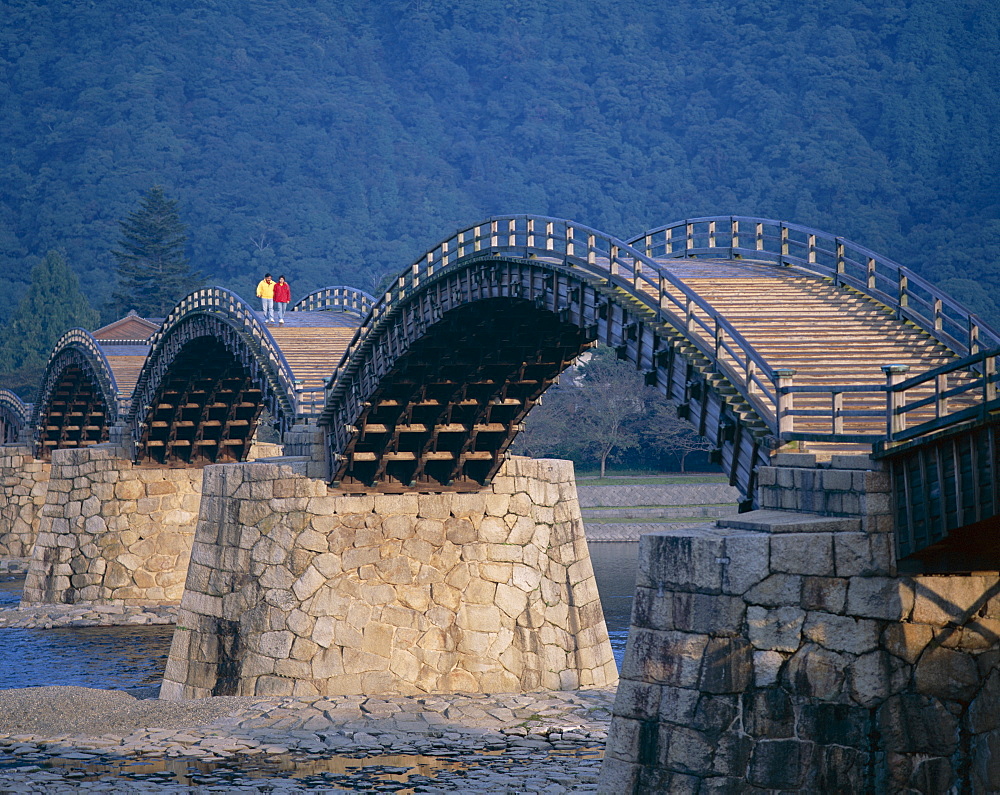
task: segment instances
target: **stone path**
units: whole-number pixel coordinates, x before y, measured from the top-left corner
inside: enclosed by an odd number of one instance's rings
[[[402,697],[351,697],[247,699],[210,699],[193,702],[138,701],[125,694],[74,688],[44,688],[45,694],[36,689],[0,692],[0,792],[51,792],[69,788],[86,791],[171,792],[235,791],[268,792],[319,790],[326,792],[384,791],[490,793],[594,793],[615,693],[610,689],[494,695],[441,695]],[[23,701],[21,724],[15,716],[17,699],[42,698],[57,704],[62,696],[79,713],[81,699],[93,698],[95,706],[88,712],[95,729],[82,733],[39,731]],[[177,709],[210,709],[220,701],[225,714],[199,726],[194,713],[186,726],[177,716]],[[109,714],[128,715],[148,728],[106,733],[97,727],[117,725],[101,715],[102,704]],[[174,728],[155,728],[163,722]]]

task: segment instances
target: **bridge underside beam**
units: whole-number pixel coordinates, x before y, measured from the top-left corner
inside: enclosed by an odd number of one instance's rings
[[[48,459],[54,449],[77,448],[103,443],[109,440],[108,411],[101,390],[79,365],[73,364],[63,369],[40,418],[38,456]]]
[[[137,461],[159,465],[200,466],[212,463],[245,460],[263,404],[261,390],[255,386],[247,368],[232,355],[221,341],[201,336],[189,343],[173,363],[146,415],[139,440]]]
[[[583,331],[527,300],[486,300],[450,311],[399,358],[367,404],[356,424],[356,434],[335,467],[334,483],[342,489],[356,491],[401,491],[423,486],[437,490],[479,490],[496,470],[528,411],[558,376],[590,343]]]

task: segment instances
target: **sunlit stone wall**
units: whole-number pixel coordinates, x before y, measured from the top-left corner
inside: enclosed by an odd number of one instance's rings
[[[160,697],[189,698],[225,694],[258,695],[308,695],[467,692],[516,692],[541,688],[564,689],[615,684],[617,676],[577,503],[572,466],[567,462],[512,459],[484,492],[469,494],[344,495],[305,475],[309,464],[264,463],[207,467],[200,516],[187,584]]]
[[[0,445],[0,558],[29,558],[39,528],[40,510],[44,503],[48,484],[50,467],[48,463],[36,459],[32,456],[30,447],[21,445]]]
[[[889,509],[887,480],[882,472],[830,471],[818,472],[763,472],[762,482],[789,490],[797,479],[814,505],[838,504],[841,517],[811,518],[770,509],[719,521],[745,527],[692,528],[648,534],[641,539],[633,616],[600,783],[602,793],[719,791],[820,792],[1000,792],[1000,576],[996,573],[896,576],[888,524],[877,515]]]
[[[201,469],[141,467],[133,465],[122,449],[103,446],[53,451],[50,478],[22,600],[23,605],[46,603],[166,604],[180,602],[198,515],[202,475]]]

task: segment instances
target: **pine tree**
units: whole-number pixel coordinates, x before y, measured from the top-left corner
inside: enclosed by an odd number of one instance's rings
[[[9,322],[0,333],[0,385],[15,389],[23,397],[31,400],[31,394],[37,386],[52,348],[63,333],[73,327],[94,328],[98,321],[98,314],[81,291],[77,276],[69,266],[62,251],[52,250],[32,269],[30,285]]]
[[[192,270],[184,251],[186,241],[185,226],[181,223],[176,207],[176,201],[167,199],[162,188],[156,185],[144,196],[138,209],[121,222],[121,235],[117,249],[112,252],[116,260],[118,286],[113,299],[116,310],[120,316],[133,309],[142,317],[161,317],[200,282],[199,277]]]

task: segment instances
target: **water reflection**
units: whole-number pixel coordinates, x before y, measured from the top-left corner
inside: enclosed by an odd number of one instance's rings
[[[589,547],[600,597],[615,659],[620,670],[622,664],[630,622],[637,566],[638,542],[617,542],[613,543],[591,543]]]

